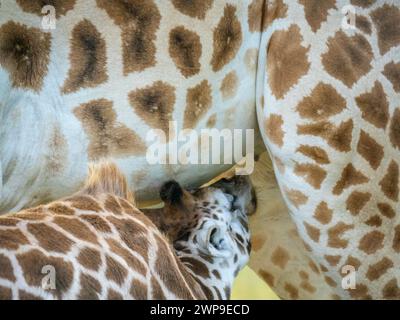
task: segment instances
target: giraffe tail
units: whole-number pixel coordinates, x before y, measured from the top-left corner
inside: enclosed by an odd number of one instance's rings
[[[127,181],[124,175],[117,166],[114,162],[107,160],[100,160],[100,161],[89,163],[89,173],[84,186],[82,193],[90,195],[95,196],[106,193],[109,193],[127,200],[133,204],[135,204],[134,194],[130,189],[128,185]]]

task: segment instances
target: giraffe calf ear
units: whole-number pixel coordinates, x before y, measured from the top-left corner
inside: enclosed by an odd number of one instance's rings
[[[172,204],[177,204],[181,202],[184,193],[182,188],[179,184],[179,183],[174,180],[173,180],[166,182],[161,188],[160,193],[160,197],[164,202]]]

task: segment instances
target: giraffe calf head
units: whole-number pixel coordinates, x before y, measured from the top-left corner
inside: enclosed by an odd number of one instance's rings
[[[248,180],[240,178],[234,178],[228,181],[224,181],[224,188],[217,185],[196,190],[191,192],[184,189],[175,181],[167,182],[162,188],[160,194],[165,204],[164,212],[165,218],[171,221],[165,225],[173,226],[173,234],[167,231],[177,251],[184,250],[192,252],[196,252],[200,255],[206,256],[210,259],[222,259],[224,265],[234,267],[236,274],[248,261],[250,250],[250,237],[247,216],[247,209],[252,207],[252,188]]]

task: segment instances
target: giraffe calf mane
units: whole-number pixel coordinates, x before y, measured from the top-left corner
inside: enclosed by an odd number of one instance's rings
[[[128,200],[131,204],[135,204],[134,194],[129,187],[126,179],[122,172],[118,168],[112,161],[106,160],[100,160],[100,161],[89,163],[89,173],[87,178],[83,190],[79,193],[95,196],[106,193],[114,195]]]

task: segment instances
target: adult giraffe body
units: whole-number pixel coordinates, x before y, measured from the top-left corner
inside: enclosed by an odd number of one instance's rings
[[[180,0],[168,1],[141,0],[119,1],[85,0],[37,1],[14,0],[1,2],[0,15],[0,213],[15,210],[60,198],[76,191],[86,178],[88,161],[104,157],[114,158],[131,185],[136,187],[139,201],[156,199],[159,187],[164,181],[175,178],[185,185],[200,185],[225,169],[230,165],[213,165],[149,164],[146,159],[146,150],[154,141],[145,141],[149,129],[173,130],[212,128],[254,128],[256,122],[255,111],[255,70],[260,34],[250,32],[248,22],[248,3],[244,1],[194,1],[192,5]],[[55,8],[55,29],[42,29],[50,22],[43,19],[42,6],[45,2]],[[235,139],[236,148],[243,143]],[[170,128],[168,121],[176,121]]]
[[[257,83],[259,104],[257,109],[260,128],[273,160],[277,179],[293,219],[311,257],[318,265],[316,270],[332,288],[334,298],[370,298],[399,299],[400,231],[399,173],[400,155],[400,1],[314,1],[310,0],[286,1],[269,1],[261,44]],[[355,270],[356,289],[345,290],[340,283],[349,270],[349,266]],[[290,259],[290,252],[282,249],[279,254],[282,270]],[[354,25],[344,17],[344,11],[355,13]],[[296,287],[289,282],[285,290],[292,293]]]

